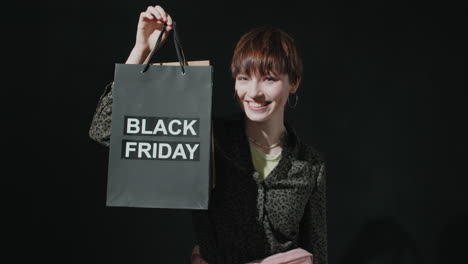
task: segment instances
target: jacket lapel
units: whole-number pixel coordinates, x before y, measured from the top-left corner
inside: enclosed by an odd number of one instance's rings
[[[308,162],[299,159],[300,153],[300,144],[295,129],[285,122],[287,134],[284,146],[283,144],[282,157],[277,166],[273,169],[265,180],[261,178],[258,172],[256,172],[253,166],[248,140],[245,134],[245,115],[243,114],[236,116],[235,121],[223,123],[219,128],[222,132],[215,140],[218,150],[220,150],[228,161],[240,171],[243,176],[235,180],[243,182],[242,186],[254,180],[258,184],[264,182],[267,186],[272,185],[280,181],[303,176],[305,167],[307,166]],[[287,174],[283,173],[287,170]]]

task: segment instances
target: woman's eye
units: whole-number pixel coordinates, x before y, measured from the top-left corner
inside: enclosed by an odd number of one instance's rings
[[[272,77],[267,77],[264,79],[270,82],[272,82],[276,81],[276,79]]]
[[[239,76],[238,79],[239,80],[247,80],[247,78],[243,76]]]

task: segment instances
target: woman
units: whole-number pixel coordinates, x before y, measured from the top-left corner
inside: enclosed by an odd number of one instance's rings
[[[293,263],[311,263],[310,252],[315,264],[327,263],[326,189],[325,180],[325,162],[318,151],[300,141],[294,130],[284,119],[285,104],[297,104],[297,92],[302,76],[302,62],[293,40],[284,32],[278,29],[265,27],[254,29],[242,36],[237,44],[231,64],[232,75],[235,80],[235,93],[243,114],[231,119],[215,119],[213,125],[217,179],[216,186],[211,192],[209,210],[192,210],[192,216],[197,242],[192,253],[192,263],[287,263],[281,260],[297,260]],[[151,51],[161,31],[163,23],[167,24],[167,31],[163,34],[162,43],[167,39],[168,32],[172,29],[172,18],[159,6],[150,6],[146,11],[141,13],[137,30],[136,43],[126,63],[140,65]],[[113,85],[109,85],[100,100],[90,128],[90,136],[102,144],[109,145]],[[289,102],[290,93],[294,95],[295,103]]]

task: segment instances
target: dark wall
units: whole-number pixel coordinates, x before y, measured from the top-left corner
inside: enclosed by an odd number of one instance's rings
[[[463,9],[450,3],[434,5],[412,2],[374,1],[336,3],[293,1],[158,1],[178,23],[182,43],[189,60],[210,59],[214,67],[214,110],[219,116],[239,111],[233,99],[233,82],[230,77],[229,64],[235,43],[242,34],[253,27],[263,25],[277,26],[289,32],[296,40],[302,51],[305,66],[303,83],[298,93],[299,101],[296,109],[288,109],[287,118],[306,142],[314,145],[326,155],[328,166],[328,219],[330,263],[447,263],[463,254],[459,238],[467,238],[467,208],[465,150],[464,142],[465,104],[467,41]],[[189,212],[179,210],[111,208],[105,206],[107,170],[107,149],[88,138],[88,130],[96,105],[105,85],[113,79],[114,63],[124,63],[133,45],[139,13],[155,1],[100,1],[49,2],[40,7],[40,107],[55,119],[38,119],[45,146],[37,151],[31,173],[43,168],[47,175],[42,182],[46,187],[40,194],[33,196],[33,220],[43,238],[48,238],[42,254],[65,263],[188,263],[193,241]],[[167,42],[156,61],[175,61],[176,55],[171,42]]]

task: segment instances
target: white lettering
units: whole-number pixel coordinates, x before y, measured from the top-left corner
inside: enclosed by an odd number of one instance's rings
[[[194,125],[194,123],[198,120],[192,120],[190,124],[187,124],[187,120],[184,120],[184,130],[183,135],[187,135],[187,130],[191,130],[191,134],[194,136],[196,136],[196,133],[192,126]]]
[[[160,130],[164,135],[167,135],[167,131],[165,127],[164,122],[162,119],[159,119],[157,123],[153,132],[153,134],[157,134]]]
[[[184,149],[182,144],[178,144],[176,147],[176,148],[173,155],[172,154],[172,159],[176,159],[178,157],[176,156],[181,156],[183,160],[187,159]]]
[[[175,131],[173,129],[173,125],[174,123],[178,123],[179,127],[182,124],[180,120],[175,119],[169,122],[169,132],[173,135],[177,135],[181,133],[181,129],[180,128]]]
[[[126,142],[126,148],[125,146],[126,151],[125,153],[125,157],[128,158],[130,154],[130,151],[134,151],[136,150],[135,148],[131,148],[131,146],[135,146],[139,143],[135,142]]]
[[[147,158],[151,158],[150,152],[149,151],[151,148],[151,144],[143,142],[141,142],[140,144],[139,142],[138,154],[138,158],[140,158],[142,157],[142,153],[145,153],[146,157]]]
[[[197,155],[200,147],[200,143],[192,142],[168,142],[142,141],[138,142],[130,141],[125,141],[124,146],[123,144],[124,150],[123,151],[125,155],[121,158],[128,159],[160,159],[183,160],[198,160],[199,157],[195,155]]]
[[[152,156],[155,160],[157,157],[157,143],[153,143],[153,156]]]
[[[159,154],[159,158],[166,159],[170,157],[171,155],[172,149],[170,145],[171,144],[165,143],[159,143],[159,150],[158,148]],[[165,147],[167,151],[164,155],[163,151],[163,148]]]
[[[127,129],[126,133],[129,134],[135,134],[139,133],[140,129],[139,128],[139,120],[135,118],[128,118],[127,121]]]
[[[146,130],[146,119],[142,119],[142,134],[144,134],[151,135],[152,133],[152,131],[150,131]]]
[[[190,153],[190,158],[188,159],[192,159],[194,158],[194,154],[196,150],[199,146],[199,144],[195,144],[193,148],[191,148],[190,144],[185,144],[187,149],[188,149]]]

